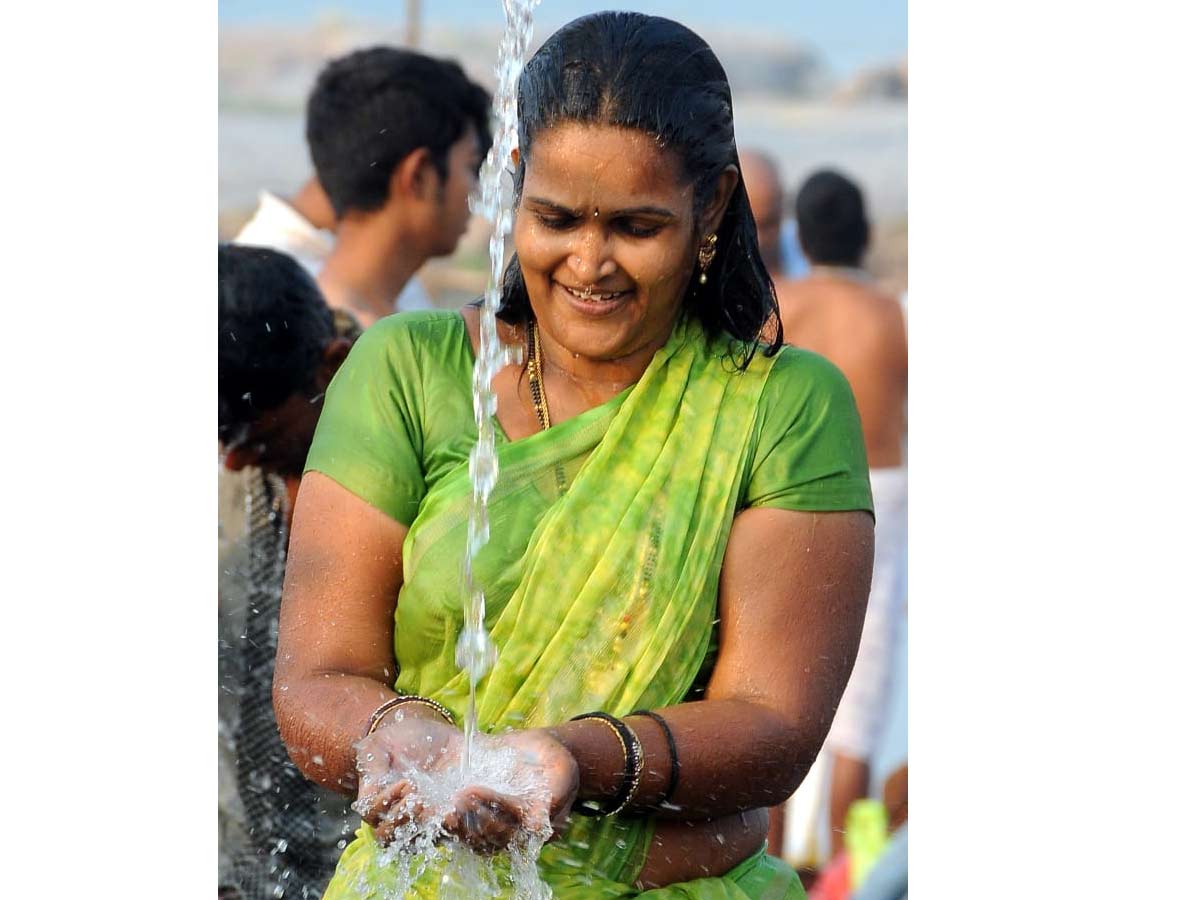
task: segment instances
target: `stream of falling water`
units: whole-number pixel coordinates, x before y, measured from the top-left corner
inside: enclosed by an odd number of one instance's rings
[[[391,842],[377,851],[397,880],[384,894],[388,900],[404,899],[435,859],[443,863],[437,895],[445,900],[507,896],[520,900],[551,900],[551,892],[537,870],[538,854],[553,832],[548,817],[517,834],[507,848],[507,871],[494,869],[488,857],[474,852],[460,840],[448,840],[442,825],[461,789],[474,785],[516,798],[534,798],[546,789],[540,779],[518,766],[515,752],[488,735],[477,733],[476,691],[478,683],[495,664],[497,650],[485,626],[485,595],[474,574],[474,561],[489,539],[488,501],[499,474],[495,440],[496,399],[491,382],[504,365],[521,362],[521,347],[501,344],[496,327],[504,263],[505,238],[512,230],[511,154],[517,145],[517,87],[532,33],[532,13],[540,0],[502,0],[506,19],[497,62],[498,85],[494,101],[497,131],[480,175],[480,195],[471,208],[492,222],[489,281],[480,313],[480,342],[473,373],[473,397],[478,436],[469,458],[472,498],[463,571],[464,623],[456,648],[456,664],[467,674],[470,687],[461,768],[426,772],[418,768],[405,773],[415,787],[403,800],[397,817],[403,821]],[[356,883],[364,897],[371,889],[364,872]],[[419,805],[425,814],[414,814]]]
[[[472,498],[464,566],[464,624],[456,647],[456,663],[468,676],[470,691],[464,726],[463,774],[470,772],[473,745],[477,729],[476,690],[479,680],[494,666],[497,650],[485,626],[486,601],[484,591],[474,578],[474,560],[489,538],[488,500],[498,478],[494,417],[497,402],[491,383],[502,367],[521,360],[521,348],[502,344],[497,334],[496,313],[499,306],[504,262],[505,237],[512,231],[512,184],[511,155],[517,144],[517,88],[532,33],[533,11],[540,0],[502,0],[506,22],[498,53],[496,72],[499,81],[494,100],[497,130],[480,175],[480,198],[471,208],[493,223],[489,246],[490,266],[488,283],[480,315],[480,341],[473,374],[473,398],[478,437],[469,459]]]

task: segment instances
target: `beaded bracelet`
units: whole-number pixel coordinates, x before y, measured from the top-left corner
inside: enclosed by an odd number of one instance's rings
[[[624,810],[632,800],[639,785],[644,763],[644,756],[642,746],[635,733],[622,721],[606,713],[597,711],[572,717],[571,721],[592,719],[603,723],[613,732],[621,743],[624,756],[624,771],[618,792],[605,806],[594,808],[584,803],[576,803],[574,810],[585,816],[614,816]]]
[[[651,718],[658,724],[664,733],[668,747],[670,759],[670,774],[666,792],[659,806],[665,806],[671,802],[678,784],[680,773],[680,765],[677,748],[673,735],[665,719],[660,714],[645,709],[632,712],[630,716],[643,716]]]
[[[434,700],[416,695],[400,695],[384,702],[371,714],[366,736],[373,734],[383,722],[386,715],[393,710],[406,703],[416,703],[427,707],[433,710],[443,717],[450,726],[455,725],[452,714],[446,707]]]

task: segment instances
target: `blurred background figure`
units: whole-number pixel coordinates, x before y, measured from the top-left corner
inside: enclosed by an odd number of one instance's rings
[[[776,283],[785,278],[796,278],[808,271],[808,266],[798,246],[794,223],[789,219],[785,228],[784,215],[785,195],[777,164],[769,155],[758,149],[739,150],[742,175],[749,198],[758,233],[761,254],[771,276]]]
[[[306,136],[316,174],[287,202],[263,190],[255,214],[236,236],[237,243],[271,247],[294,255],[316,278],[330,306],[350,312],[364,327],[396,310],[430,308],[429,298],[414,275],[427,259],[453,254],[470,218],[468,199],[476,187],[479,167],[491,141],[489,121],[490,97],[456,63],[397,48],[373,47],[335,59],[320,74],[307,102]]]
[[[234,243],[272,248],[292,256],[315,278],[333,247],[336,222],[332,207],[319,182],[315,176],[306,181],[297,192],[285,200],[266,190],[260,190],[256,211],[234,238]]]
[[[801,247],[812,268],[805,278],[776,283],[786,342],[817,352],[837,364],[851,383],[862,416],[870,466],[880,470],[899,469],[903,464],[904,435],[906,427],[907,363],[906,324],[897,298],[881,290],[873,277],[862,268],[871,234],[862,192],[854,182],[838,172],[822,170],[809,177],[798,191],[795,208]]]
[[[222,898],[259,900],[320,898],[346,840],[359,820],[344,798],[305,780],[288,757],[278,733],[271,702],[279,607],[290,514],[327,385],[359,332],[352,318],[330,311],[312,278],[289,256],[271,249],[225,245],[218,249],[219,303],[218,435],[226,469],[220,480],[218,712],[219,887]]]
[[[907,241],[907,5],[901,0],[872,0],[869,13],[861,3],[810,5],[799,11],[784,0],[743,0],[737,4],[698,4],[684,0],[641,0],[637,10],[682,21],[709,38],[730,79],[741,151],[757,148],[774,163],[783,190],[781,232],[782,277],[797,278],[808,269],[799,249],[792,212],[795,190],[807,174],[831,162],[855,179],[871,199],[876,233],[865,266],[889,292],[900,294],[906,289]],[[470,79],[494,91],[496,52],[503,25],[502,5],[496,0],[444,0],[438,3],[387,4],[372,0],[243,0],[219,5],[219,101],[218,240],[232,240],[254,212],[263,188],[288,199],[313,176],[313,163],[304,139],[306,100],[323,66],[362,47],[388,43],[459,62]],[[467,232],[452,255],[428,258],[417,274],[435,308],[456,309],[480,296],[487,282],[489,229],[482,217],[471,217]],[[602,7],[589,0],[557,0],[539,5],[534,17],[533,47],[569,21]]]
[[[907,476],[905,464],[907,385],[906,323],[898,300],[883,291],[862,267],[872,234],[862,192],[854,182],[835,171],[821,170],[809,177],[798,191],[795,208],[800,245],[812,268],[805,278],[777,283],[785,342],[825,355],[843,371],[851,386],[862,419],[876,513],[876,534],[873,582],[856,664],[817,765],[787,807],[786,824],[779,810],[773,811],[773,838],[787,858],[820,866],[842,850],[847,814],[855,801],[871,796],[883,799],[897,828],[907,816],[907,657],[901,641],[907,642]],[[902,711],[904,723],[893,720]]]

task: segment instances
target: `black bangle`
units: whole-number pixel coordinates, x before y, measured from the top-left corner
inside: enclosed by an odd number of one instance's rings
[[[644,756],[640,742],[634,732],[622,721],[606,713],[597,711],[574,716],[571,721],[593,719],[605,723],[621,741],[624,757],[624,771],[618,793],[602,807],[593,801],[581,801],[576,803],[573,809],[582,815],[591,817],[616,815],[630,803],[638,787],[644,762]]]
[[[673,797],[678,784],[680,772],[680,765],[677,748],[673,735],[665,719],[659,714],[649,710],[635,710],[630,716],[645,716],[651,718],[658,723],[664,733],[668,747],[670,758],[670,774],[666,792],[659,806],[669,805]]]

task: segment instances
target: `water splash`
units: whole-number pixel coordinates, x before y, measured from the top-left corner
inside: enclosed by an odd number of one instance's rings
[[[474,765],[469,774],[452,765],[443,769],[407,768],[403,774],[392,771],[383,776],[382,789],[403,777],[412,783],[411,791],[388,811],[388,816],[399,823],[388,845],[375,847],[377,867],[394,874],[395,880],[382,894],[389,900],[404,900],[435,862],[441,871],[437,895],[445,900],[509,897],[519,900],[551,900],[551,890],[541,878],[536,865],[541,848],[553,833],[549,818],[549,787],[536,771],[517,764],[517,750],[488,735],[479,735]],[[535,820],[535,826],[518,834],[500,855],[505,862],[498,866],[493,858],[478,854],[447,832],[442,823],[453,810],[460,790],[478,785],[517,800],[527,820]],[[357,887],[364,897],[371,889],[364,873]]]
[[[499,468],[495,445],[496,400],[491,381],[505,365],[521,361],[521,348],[501,344],[497,333],[496,314],[499,307],[504,261],[505,238],[512,231],[512,152],[517,146],[517,87],[532,33],[532,13],[540,0],[503,0],[506,22],[499,49],[496,71],[498,85],[494,100],[497,129],[480,175],[480,196],[471,208],[494,224],[489,244],[490,266],[488,284],[480,314],[480,342],[473,373],[473,402],[478,434],[469,458],[472,498],[464,566],[464,623],[456,648],[456,663],[468,676],[470,688],[464,727],[463,773],[469,772],[477,725],[476,690],[479,681],[495,664],[497,650],[485,627],[486,597],[474,577],[474,560],[489,539],[488,500],[498,478]]]

